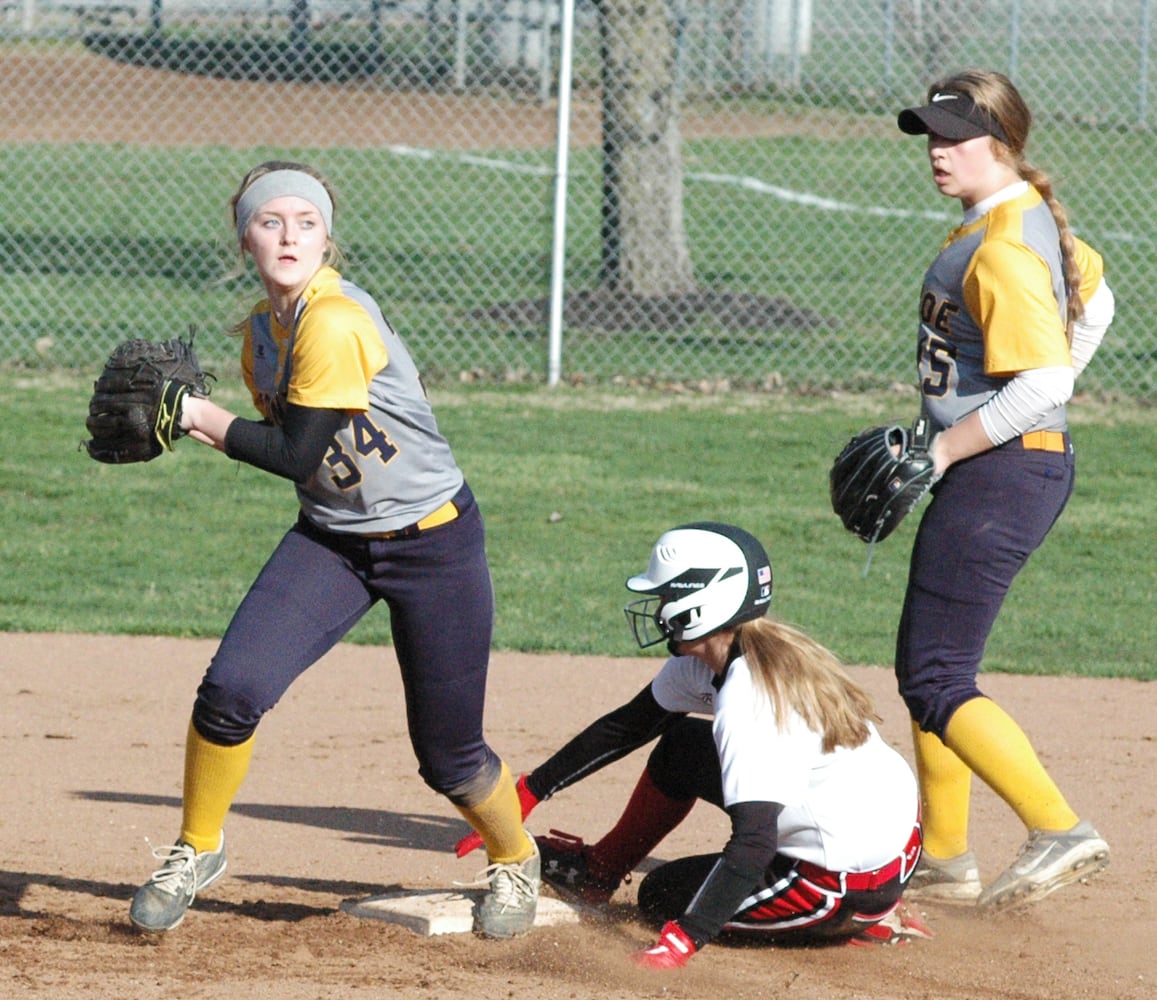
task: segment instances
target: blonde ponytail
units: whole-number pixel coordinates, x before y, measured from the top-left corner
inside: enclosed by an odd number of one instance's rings
[[[1051,211],[1059,232],[1066,291],[1066,337],[1071,347],[1074,324],[1084,316],[1084,303],[1080,295],[1081,273],[1077,264],[1073,234],[1064,208],[1055,196],[1051,179],[1041,170],[1033,166],[1022,157],[1015,164],[1018,174],[1036,189]]]
[[[879,720],[870,696],[850,678],[834,654],[799,630],[769,618],[762,618],[743,624],[739,630],[740,646],[755,682],[771,699],[777,725],[784,727],[791,709],[797,712],[812,729],[822,734],[824,753],[840,747],[854,748],[861,745],[870,737],[869,722]]]

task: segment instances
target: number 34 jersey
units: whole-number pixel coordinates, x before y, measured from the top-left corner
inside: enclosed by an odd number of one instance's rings
[[[1004,190],[967,213],[963,224],[949,235],[924,277],[921,295],[918,364],[924,411],[937,429],[951,426],[989,399],[1018,371],[1073,364],[1065,334],[1066,295],[1058,229],[1049,208],[1035,189],[1023,182]],[[1087,300],[1101,280],[1104,265],[1099,253],[1076,239],[1076,260],[1081,273],[1081,295]],[[1067,424],[1062,406],[1046,416],[1034,430],[1064,430]]]
[[[246,321],[241,367],[255,405],[265,419],[280,424],[286,402],[300,406],[347,411],[347,417],[313,476],[296,489],[305,516],[320,527],[340,533],[377,534],[410,526],[448,502],[464,481],[448,443],[439,431],[417,368],[402,341],[371,296],[330,267],[323,267],[302,295],[293,327],[285,330],[276,321],[267,302],[258,303]]]

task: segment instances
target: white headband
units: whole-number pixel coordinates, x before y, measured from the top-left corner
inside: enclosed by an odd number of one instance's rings
[[[262,175],[246,188],[236,203],[237,229],[238,240],[243,240],[248,224],[254,214],[261,206],[278,197],[295,196],[310,202],[322,216],[328,235],[333,236],[333,203],[323,184],[314,177],[301,171],[287,169],[272,171]]]

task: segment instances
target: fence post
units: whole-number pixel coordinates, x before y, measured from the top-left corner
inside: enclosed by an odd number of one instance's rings
[[[572,64],[574,0],[562,0],[560,15],[560,49],[553,228],[547,383],[552,387],[557,386],[561,376],[562,339],[568,178],[568,160],[570,136],[570,102],[572,86]]]
[[[895,0],[885,0],[884,7],[884,91],[891,96],[894,92],[895,42]]]
[[[1008,75],[1010,79],[1016,80],[1016,73],[1019,57],[1019,42],[1021,11],[1021,0],[1013,0],[1011,7],[1009,34],[1009,40]]]
[[[465,91],[467,70],[467,31],[468,23],[467,0],[457,0],[454,10],[455,36],[455,68],[454,73],[455,89],[458,93]]]
[[[1139,127],[1145,128],[1147,123],[1147,102],[1150,42],[1151,38],[1151,5],[1150,0],[1142,0],[1141,7],[1141,23],[1139,44],[1140,48],[1139,57],[1138,120]]]

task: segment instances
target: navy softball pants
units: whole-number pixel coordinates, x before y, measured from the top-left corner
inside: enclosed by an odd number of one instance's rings
[[[493,592],[484,543],[484,524],[470,490],[465,485],[454,500],[459,513],[455,520],[412,536],[390,539],[343,535],[321,530],[303,518],[286,533],[238,608],[198,690],[193,722],[201,736],[220,745],[235,745],[250,737],[263,715],[276,704],[295,679],[333,647],[373,605],[383,600],[389,608],[392,635],[403,682],[408,731],[423,780],[436,791],[450,795],[474,784],[485,770],[498,774],[499,760],[483,738],[483,712],[494,615]]]
[[[981,695],[976,680],[988,637],[1015,576],[1048,534],[1072,494],[1075,468],[1071,442],[1066,434],[1064,452],[1026,450],[1019,438],[954,465],[933,489],[933,498],[920,523],[911,556],[908,583],[898,634],[895,665],[899,691],[919,728],[941,737],[952,714],[965,702]]]

